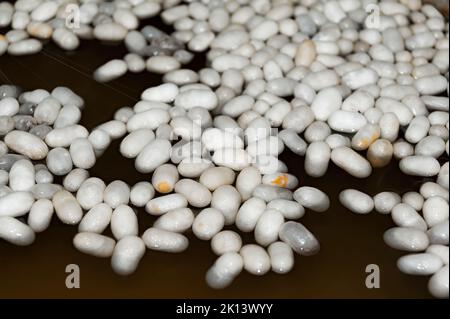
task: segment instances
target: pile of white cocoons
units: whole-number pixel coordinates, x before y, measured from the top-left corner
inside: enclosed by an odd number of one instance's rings
[[[434,7],[419,0],[224,0],[153,0],[79,1],[19,0],[13,5],[0,2],[0,28],[11,27],[8,38],[0,34],[0,57],[4,52],[18,55],[38,52],[42,43],[36,39],[36,28],[50,26],[55,41],[73,41],[73,47],[61,42],[64,49],[76,49],[75,40],[92,37],[104,41],[123,41],[132,55],[123,61],[105,65],[95,73],[98,80],[107,81],[137,69],[162,74],[162,84],[144,90],[135,106],[118,108],[113,119],[90,130],[79,124],[85,102],[67,87],[24,92],[14,85],[0,85],[0,238],[16,245],[30,245],[38,232],[46,231],[54,214],[63,223],[79,227],[72,244],[83,253],[111,259],[111,266],[119,275],[129,275],[136,270],[147,249],[181,254],[189,247],[188,234],[211,242],[211,249],[218,257],[206,274],[206,284],[216,289],[227,287],[243,271],[260,276],[272,271],[283,275],[294,268],[295,255],[309,256],[320,252],[320,240],[299,220],[307,212],[323,213],[331,206],[326,190],[304,185],[278,157],[286,149],[303,158],[305,173],[314,178],[324,178],[331,163],[363,183],[375,170],[396,161],[403,174],[415,176],[421,184],[417,190],[401,194],[389,191],[371,194],[347,188],[343,179],[339,201],[347,210],[357,214],[379,213],[391,215],[394,227],[386,231],[383,238],[387,246],[409,253],[398,260],[399,271],[413,275],[430,276],[428,290],[436,298],[449,298],[449,27],[447,19]],[[136,169],[144,180],[132,186],[119,179],[108,184],[88,172],[115,139],[121,139],[119,153],[134,161]],[[63,24],[66,5],[80,4],[83,19],[78,34]],[[157,28],[139,25],[138,21],[156,15],[175,30],[162,41],[156,41]],[[200,51],[207,56],[207,66],[197,71],[183,68]],[[146,213],[157,217],[152,227],[140,230],[137,215]],[[254,234],[254,241],[245,243],[238,232]],[[103,234],[109,226],[112,236]]]

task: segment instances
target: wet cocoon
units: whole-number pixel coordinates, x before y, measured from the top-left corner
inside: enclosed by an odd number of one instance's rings
[[[280,239],[291,247],[298,254],[307,256],[316,254],[320,249],[320,244],[312,233],[305,227],[301,224],[293,221],[288,221],[282,225],[279,231],[279,235]]]

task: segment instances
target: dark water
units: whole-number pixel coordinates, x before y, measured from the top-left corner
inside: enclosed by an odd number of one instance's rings
[[[395,262],[403,253],[389,248],[383,242],[382,235],[385,230],[393,226],[390,216],[373,213],[363,216],[352,214],[339,204],[338,193],[345,188],[356,188],[373,195],[381,191],[389,190],[401,193],[419,188],[421,181],[402,174],[395,163],[386,168],[375,170],[370,178],[363,180],[352,178],[332,165],[325,177],[318,179],[307,176],[304,171],[302,158],[286,152],[281,159],[287,163],[289,170],[299,178],[300,184],[319,187],[331,196],[332,208],[324,213],[308,212],[301,220],[320,240],[322,248],[318,255],[310,257],[297,256],[294,270],[286,275],[269,274],[260,278],[243,272],[228,289],[214,291],[205,284],[204,275],[215,259],[208,243],[191,237],[190,248],[182,254],[170,254],[147,251],[136,273],[126,278],[114,274],[109,264],[109,259],[99,259],[82,254],[73,248],[72,239],[76,232],[76,227],[62,225],[55,217],[48,231],[38,235],[35,243],[28,247],[16,247],[0,240],[0,298],[29,297],[89,298],[96,297],[126,298],[130,297],[145,298],[383,298],[415,298],[430,297],[426,288],[428,277],[407,276],[399,272]],[[76,52],[66,53],[50,44],[39,54],[27,57],[0,56],[0,84],[6,83],[19,85],[28,90],[39,88],[50,90],[59,85],[68,86],[85,99],[86,106],[83,112],[82,124],[90,128],[111,119],[115,111],[123,106],[131,106],[138,101],[141,92],[147,87],[160,84],[161,77],[148,73],[130,74],[108,84],[95,83],[91,75],[98,66],[113,58],[121,58],[126,50],[120,45],[103,45],[87,41]],[[121,157],[118,151],[119,141],[115,141],[97,163],[90,173],[109,182],[118,178],[132,184],[138,181],[151,180],[151,175],[137,174],[132,161]],[[79,264],[81,271],[81,288],[69,290],[65,285],[66,274],[65,269],[67,264]],[[381,288],[368,290],[365,285],[366,274],[365,269],[368,264],[378,264],[381,274]],[[139,214],[141,233],[152,224],[154,218],[141,210]],[[190,66],[194,69],[202,68],[205,57],[200,55]]]

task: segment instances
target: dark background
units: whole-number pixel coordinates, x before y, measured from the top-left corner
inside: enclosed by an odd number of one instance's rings
[[[296,256],[296,263],[293,271],[286,275],[269,274],[259,277],[243,272],[230,287],[218,291],[210,289],[204,281],[204,275],[215,259],[208,242],[203,242],[190,235],[190,246],[186,252],[179,254],[168,254],[148,250],[135,273],[128,277],[117,276],[111,269],[108,259],[100,259],[80,253],[72,247],[72,239],[78,228],[61,224],[55,216],[48,230],[38,235],[35,243],[28,247],[17,247],[0,240],[0,298],[357,298],[429,298],[427,287],[428,277],[409,276],[401,273],[396,266],[396,260],[405,253],[386,247],[382,239],[383,232],[394,225],[390,217],[373,212],[368,215],[355,215],[340,205],[337,194],[345,188],[356,188],[373,195],[382,191],[394,191],[402,194],[407,191],[418,190],[423,180],[404,175],[399,170],[395,161],[389,167],[375,170],[370,178],[362,180],[353,178],[331,164],[327,175],[318,179],[307,176],[303,168],[303,159],[286,151],[281,157],[289,167],[289,171],[298,177],[301,185],[317,186],[331,197],[332,207],[325,213],[308,212],[300,221],[314,233],[321,243],[320,254],[310,257]],[[134,105],[144,89],[161,83],[161,77],[150,73],[130,74],[107,84],[96,83],[92,78],[92,73],[97,67],[113,58],[122,58],[126,51],[122,45],[101,44],[94,41],[82,41],[80,48],[74,52],[64,52],[49,42],[40,54],[24,57],[16,57],[5,55],[0,57],[0,84],[16,84],[27,90],[42,88],[49,90],[61,85],[69,87],[86,100],[81,123],[90,129],[112,118],[115,111],[121,107]],[[151,180],[151,175],[139,174],[134,168],[133,161],[123,158],[118,151],[119,141],[115,141],[91,170],[91,176],[97,176],[108,182],[118,179],[124,180],[131,185],[138,181]],[[67,264],[79,264],[81,271],[81,288],[69,290],[65,285],[66,274],[65,269]],[[366,274],[365,269],[368,264],[378,264],[381,272],[381,289],[367,289],[365,285]],[[154,218],[139,210],[140,233],[152,225]],[[198,55],[189,67],[197,71],[205,66],[205,55]],[[147,21],[159,27],[163,27],[158,18]],[[244,242],[251,242],[251,236],[244,236]]]

